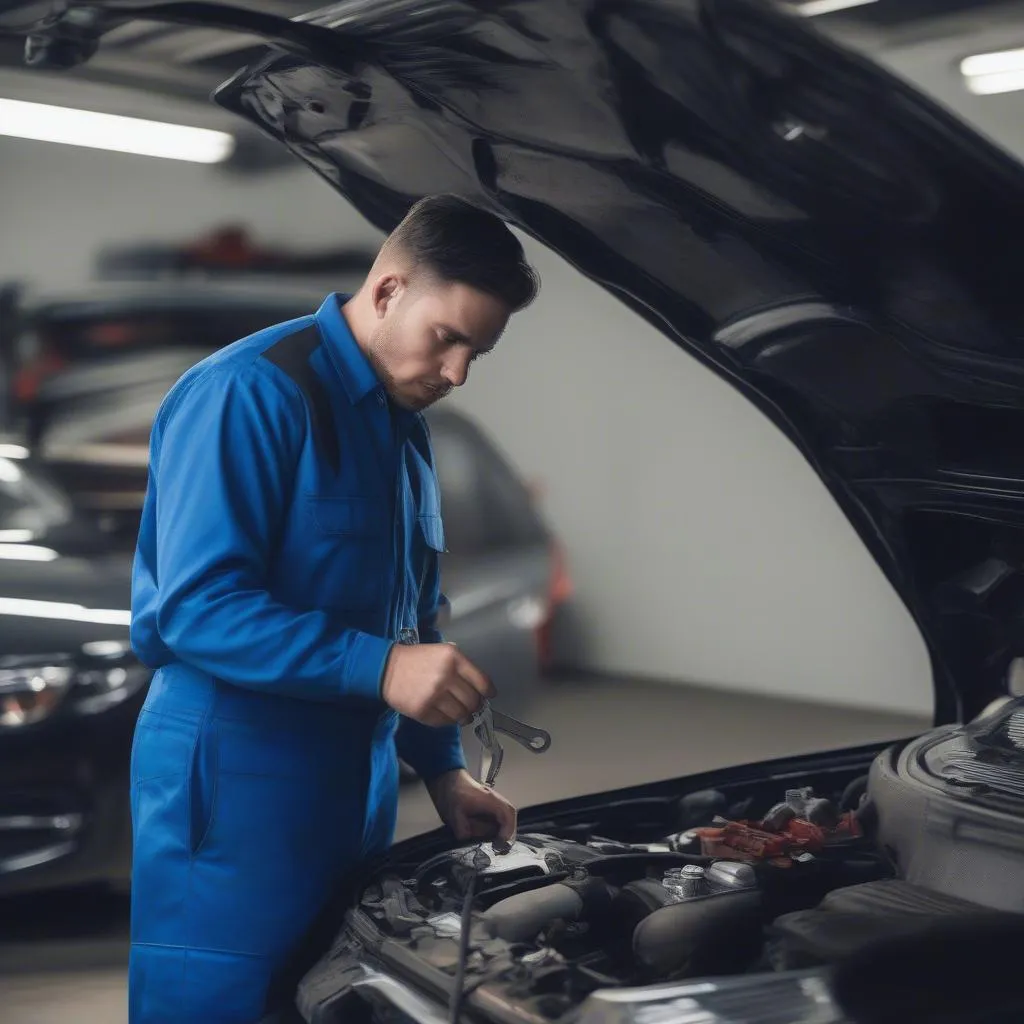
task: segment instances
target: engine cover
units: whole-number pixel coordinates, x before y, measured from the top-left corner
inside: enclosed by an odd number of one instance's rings
[[[870,805],[877,817],[877,841],[895,858],[900,876],[912,883],[996,909],[1024,912],[1024,699],[1011,699],[967,725],[942,727],[879,755],[871,769],[868,788]]]
[[[468,871],[474,872],[481,889],[491,889],[532,878],[541,879],[571,872],[574,867],[600,856],[602,851],[587,845],[540,834],[524,834],[511,844],[480,843],[458,847],[442,852],[419,866],[416,873],[417,888],[422,891],[439,882],[445,882],[455,889],[464,890],[469,878]],[[605,843],[606,847],[615,852],[630,852],[632,848],[623,844]]]

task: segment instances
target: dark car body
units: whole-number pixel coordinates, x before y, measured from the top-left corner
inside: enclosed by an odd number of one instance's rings
[[[1024,455],[1017,441],[1024,418],[1024,298],[1014,253],[1024,227],[1024,169],[908,85],[817,35],[803,22],[753,0],[418,3],[338,4],[300,23],[263,18],[258,29],[280,47],[227,82],[217,99],[293,150],[381,229],[390,229],[421,194],[451,190],[493,211],[558,252],[744,393],[796,444],[827,486],[916,619],[933,658],[937,731],[887,751],[864,749],[763,764],[525,810],[518,848],[455,847],[442,832],[409,840],[354,883],[320,959],[299,984],[297,1003],[306,1021],[411,1019],[426,1024],[468,1016],[493,1022],[732,1021],[830,1024],[851,1020],[1021,1020],[1024,1005],[1010,958],[1022,941],[1024,702],[1007,694],[1023,646]],[[733,841],[760,871],[710,892],[683,883],[682,868],[711,868]],[[760,941],[764,896],[777,955],[804,925],[802,958],[739,958],[737,945]],[[938,864],[897,837],[908,826],[954,854]],[[869,936],[849,957],[824,952],[839,930]],[[963,900],[963,886],[994,862],[987,895]],[[69,39],[53,31],[36,41],[37,54]],[[251,30],[258,19],[240,13],[231,24]],[[845,915],[828,913],[845,891]]]
[[[0,458],[0,556],[0,894],[44,887],[127,880],[130,863],[130,822],[127,795],[127,768],[133,730],[150,675],[132,656],[128,640],[130,562],[126,556],[110,551],[105,537],[87,522],[77,519],[65,495],[21,460]]]

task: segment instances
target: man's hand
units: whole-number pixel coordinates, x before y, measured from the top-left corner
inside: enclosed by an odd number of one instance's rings
[[[517,815],[515,807],[491,788],[478,782],[463,768],[442,774],[428,783],[427,787],[441,820],[452,829],[457,840],[480,839],[499,839],[510,843],[516,836]]]
[[[393,645],[387,661],[381,689],[382,699],[396,711],[425,725],[436,727],[467,722],[480,708],[484,699],[494,697],[495,691],[489,679],[452,644]]]

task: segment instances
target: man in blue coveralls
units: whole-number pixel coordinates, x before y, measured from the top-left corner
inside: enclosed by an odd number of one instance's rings
[[[514,836],[515,808],[466,772],[458,729],[494,691],[488,679],[438,632],[438,554],[445,549],[437,480],[422,410],[465,382],[472,361],[493,348],[512,314],[532,301],[538,284],[517,239],[500,220],[452,196],[421,200],[385,242],[362,288],[351,298],[330,295],[316,314],[264,330],[222,350],[190,370],[167,395],[153,425],[148,486],[134,569],[132,643],[140,659],[156,672],[136,729],[131,770],[134,858],[129,1004],[132,1024],[255,1022],[263,1015],[270,982],[347,869],[389,847],[396,818],[399,755],[424,779],[439,815],[459,839]]]

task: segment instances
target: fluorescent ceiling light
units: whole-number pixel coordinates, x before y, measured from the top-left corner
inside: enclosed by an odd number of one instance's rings
[[[961,61],[960,68],[965,78],[968,90],[977,95],[995,95],[1024,89],[1024,48],[969,56]]]
[[[0,443],[0,458],[13,459],[27,459],[30,453],[28,449],[21,445]]]
[[[805,2],[798,4],[793,8],[797,14],[806,17],[811,17],[829,14],[878,2],[878,0],[805,0]]]
[[[962,73],[968,77],[973,77],[1011,72],[1024,72],[1024,49],[1009,50],[971,56],[962,60],[960,65]]]
[[[234,148],[234,138],[229,134],[208,129],[158,122],[135,118],[8,99],[0,99],[0,135],[67,144],[126,153],[210,164],[222,162],[230,156]]]
[[[75,621],[128,626],[132,620],[130,610],[88,608],[77,604],[13,598],[0,598],[0,615],[7,615],[69,621]]]
[[[968,90],[976,95],[993,95],[1024,90],[1024,70],[1019,71],[999,73],[966,78],[966,83]]]
[[[42,546],[23,544],[0,543],[0,559],[9,560],[45,562],[53,561],[59,557],[55,550]]]
[[[31,530],[27,529],[4,529],[0,531],[0,543],[9,544],[19,544],[32,542],[36,534]]]

